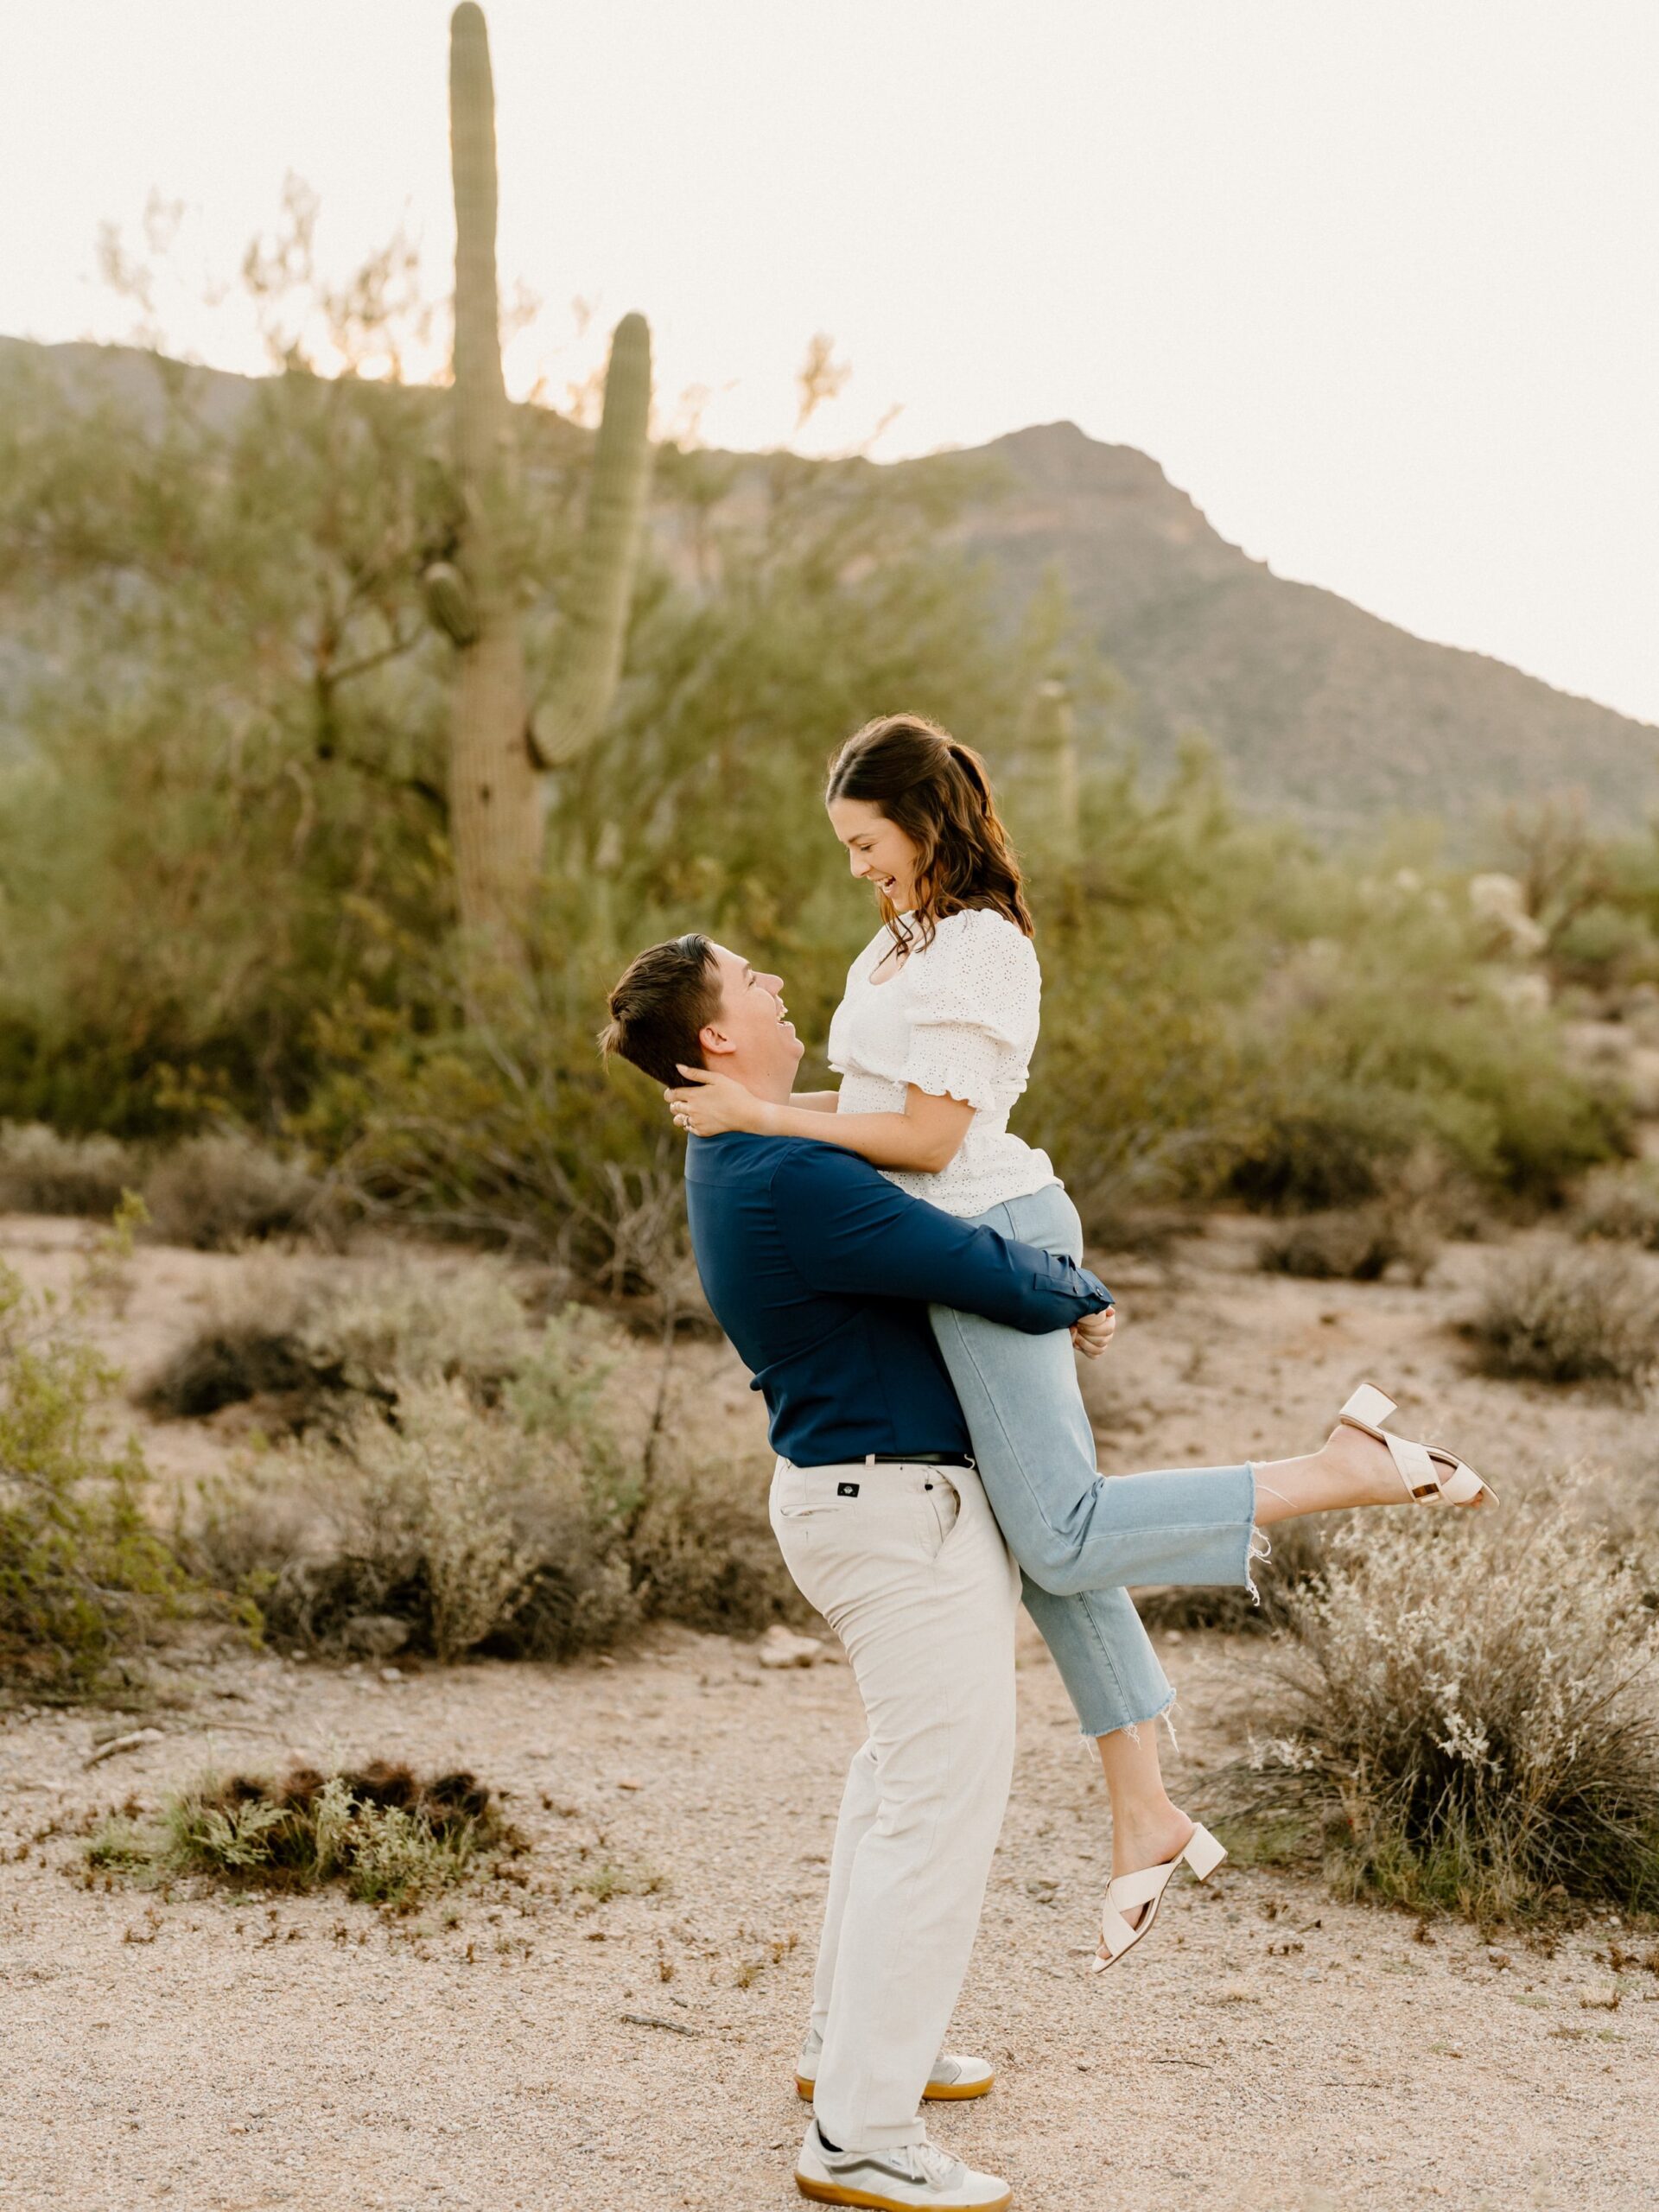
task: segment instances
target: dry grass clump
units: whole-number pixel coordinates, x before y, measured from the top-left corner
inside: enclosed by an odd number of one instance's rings
[[[0,1123],[0,1211],[41,1214],[106,1216],[112,1214],[127,1190],[142,1186],[143,1166],[130,1147],[108,1135],[67,1137],[41,1123]]]
[[[1471,1331],[1485,1371],[1500,1376],[1562,1383],[1590,1382],[1638,1389],[1650,1380],[1659,1360],[1659,1282],[1637,1256],[1628,1250],[1591,1244],[1577,1251],[1568,1249],[1503,1256],[1493,1263]]]
[[[157,1155],[105,1135],[67,1136],[44,1124],[0,1124],[0,1211],[63,1215],[109,1216],[130,1190],[144,1198],[150,1238],[204,1249],[227,1249],[253,1239],[325,1230],[332,1224],[322,1185],[306,1166],[233,1129],[202,1134]]]
[[[323,1200],[318,1179],[301,1163],[261,1146],[240,1132],[227,1130],[188,1138],[157,1160],[141,1185],[156,1239],[207,1251],[232,1249],[246,1241],[300,1232],[321,1225]]]
[[[1583,1195],[1572,1223],[1579,1238],[1624,1242],[1659,1253],[1659,1167],[1649,1161],[1595,1171],[1587,1179]]]
[[[296,1765],[283,1777],[211,1777],[165,1799],[157,1821],[146,1825],[120,1815],[105,1822],[85,1847],[88,1866],[146,1881],[194,1873],[237,1885],[307,1891],[335,1881],[360,1900],[406,1910],[431,1891],[463,1881],[487,1852],[510,1846],[512,1838],[489,1790],[469,1772],[457,1771],[423,1783],[405,1764],[376,1761],[359,1770],[322,1774],[310,1766]]]
[[[485,1259],[436,1262],[425,1253],[402,1259],[322,1268],[257,1256],[207,1305],[198,1329],[149,1382],[143,1395],[148,1409],[174,1418],[201,1418],[231,1404],[264,1399],[276,1426],[298,1430],[338,1417],[353,1399],[368,1398],[385,1407],[395,1402],[397,1380],[457,1379],[482,1401],[492,1402],[528,1354],[531,1338],[525,1311],[500,1262]]]
[[[1659,1909],[1659,1707],[1655,1700],[1659,1626],[1639,1572],[1611,1557],[1571,1497],[1478,1516],[1402,1512],[1332,1541],[1322,1579],[1290,1602],[1292,1706],[1278,1738],[1255,1747],[1251,1765],[1274,1792],[1253,1802],[1256,1823],[1312,1815],[1325,1834],[1328,1871],[1342,1888],[1417,1906],[1449,1906],[1483,1920],[1539,1911],[1565,1901],[1602,1902],[1639,1912]]]
[[[1424,1211],[1382,1200],[1344,1211],[1313,1214],[1281,1224],[1262,1238],[1257,1248],[1257,1264],[1264,1270],[1306,1279],[1376,1281],[1396,1265],[1410,1282],[1420,1286],[1432,1271],[1440,1247]]]

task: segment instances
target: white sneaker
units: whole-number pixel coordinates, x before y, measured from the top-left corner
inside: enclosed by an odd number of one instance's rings
[[[1001,2178],[970,2170],[961,2161],[928,2142],[887,2151],[826,2150],[815,2120],[808,2129],[797,2164],[795,2181],[802,2196],[817,2202],[875,2209],[875,2212],[912,2212],[912,2208],[929,2208],[931,2212],[1001,2212],[1011,2203],[1012,2190]]]
[[[937,2059],[922,2094],[928,2101],[963,2101],[985,2096],[995,2084],[995,2069],[988,2061],[970,2055],[942,2053]],[[812,2100],[823,2045],[822,2035],[810,2029],[798,2059],[795,2079],[798,2095],[809,2101]]]

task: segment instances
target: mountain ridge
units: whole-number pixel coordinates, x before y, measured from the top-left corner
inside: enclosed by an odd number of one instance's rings
[[[1135,448],[1093,440],[1071,421],[1014,429],[978,448],[879,465],[899,474],[983,459],[999,487],[975,493],[951,535],[958,547],[990,563],[999,613],[1012,625],[1052,571],[1062,576],[1076,620],[1126,686],[1112,734],[1134,741],[1154,769],[1168,763],[1186,733],[1202,731],[1226,766],[1243,803],[1254,809],[1294,811],[1313,823],[1349,830],[1382,814],[1433,815],[1464,830],[1503,804],[1579,793],[1592,820],[1628,827],[1632,813],[1659,798],[1659,728],[1547,683],[1491,656],[1421,639],[1319,585],[1286,580],[1227,540],[1154,459]],[[149,354],[79,342],[52,346],[0,336],[0,353],[36,356],[64,386],[112,386],[143,403]],[[213,414],[232,415],[258,379],[188,364]]]

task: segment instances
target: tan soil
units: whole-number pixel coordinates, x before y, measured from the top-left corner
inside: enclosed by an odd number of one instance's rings
[[[856,1694],[844,1667],[766,1674],[744,1644],[672,1630],[611,1665],[425,1668],[399,1676],[235,1653],[175,1667],[158,1742],[85,1769],[118,1713],[10,1716],[0,1736],[0,2207],[124,2212],[132,2206],[364,2208],[778,2208],[794,2202],[790,2160],[805,2117],[790,2086],[842,1770],[860,1734]],[[1454,1926],[1335,1904],[1313,1882],[1230,1866],[1207,1889],[1178,1888],[1152,1941],[1105,1977],[1085,1971],[1108,1849],[1103,1796],[1041,1644],[1028,1634],[1020,1659],[1021,1750],[1011,1809],[953,2042],[995,2059],[995,2094],[933,2115],[936,2137],[1015,2183],[1017,2205],[1088,2212],[1337,2207],[1634,2208],[1652,2203],[1659,2154],[1659,1974],[1609,1970],[1605,1920],[1541,1953]],[[1085,1376],[1109,1470],[1306,1448],[1361,1375],[1390,1383],[1502,1485],[1588,1456],[1615,1468],[1652,1458],[1650,1426],[1605,1401],[1470,1380],[1452,1329],[1486,1255],[1453,1247],[1431,1288],[1287,1283],[1249,1273],[1249,1228],[1223,1222],[1168,1274],[1140,1262],[1108,1270],[1127,1310],[1118,1349]],[[81,1887],[74,1825],[133,1793],[144,1804],[210,1765],[271,1767],[291,1751],[317,1758],[403,1755],[424,1770],[465,1764],[502,1790],[530,1845],[515,1882],[483,1885],[397,1923],[350,1903]],[[1173,1785],[1201,1803],[1206,1771],[1237,1754],[1265,1690],[1263,1641],[1188,1633],[1159,1638],[1185,1715]],[[99,1327],[135,1370],[162,1357],[227,1259],[141,1251],[123,1319]],[[0,1224],[0,1251],[38,1282],[67,1281],[76,1226],[15,1219]],[[173,1424],[146,1435],[156,1464],[188,1475],[224,1451],[211,1426]],[[760,1465],[756,1405],[712,1352],[698,1371],[720,1376],[719,1417]]]

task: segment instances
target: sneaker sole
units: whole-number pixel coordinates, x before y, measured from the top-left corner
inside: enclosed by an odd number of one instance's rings
[[[811,2180],[797,2173],[796,2183],[799,2194],[811,2201],[830,2204],[868,2209],[868,2212],[923,2212],[918,2199],[901,2199]],[[1012,2202],[1011,2189],[995,2199],[978,2200],[970,2205],[964,2200],[959,2201],[958,2212],[1006,2212]],[[939,2199],[942,2212],[951,2212]]]
[[[982,2083],[963,2086],[929,2083],[923,2091],[923,2100],[931,2101],[952,2101],[974,2100],[988,2094],[995,2083],[994,2075]],[[798,2094],[802,2100],[811,2102],[815,2091],[815,2082],[798,2075],[794,2078]]]

